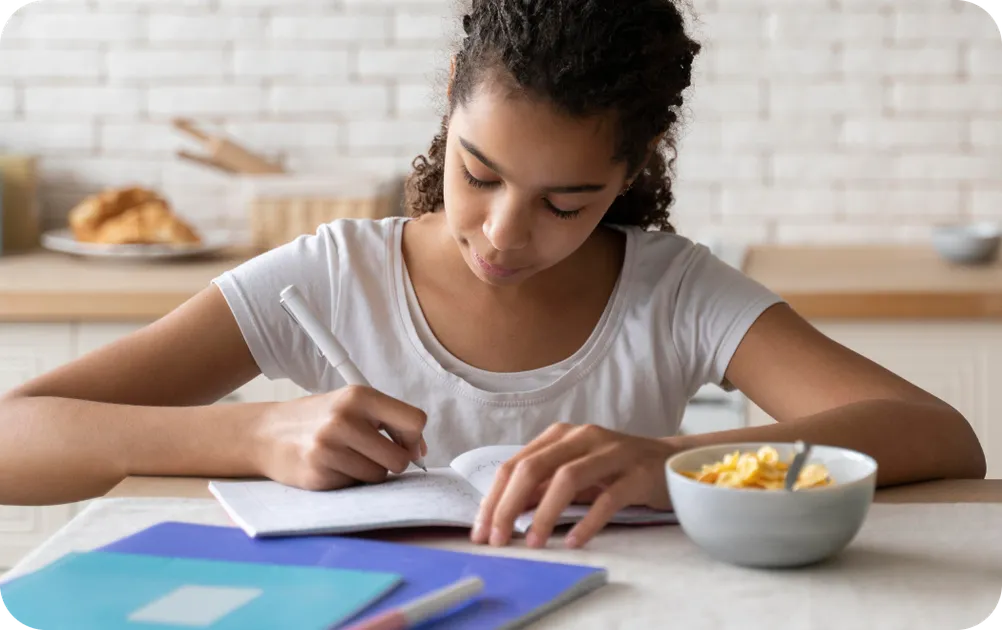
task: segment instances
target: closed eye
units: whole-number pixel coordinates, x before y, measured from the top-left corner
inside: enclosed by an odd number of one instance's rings
[[[543,199],[548,209],[559,218],[564,219],[572,219],[576,217],[581,213],[582,209],[566,210],[556,207],[552,202],[545,198]]]
[[[497,181],[487,181],[479,179],[473,176],[463,164],[462,169],[462,173],[468,184],[475,188],[481,189],[495,187],[501,183]]]
[[[496,187],[500,185],[501,181],[486,181],[474,177],[466,167],[462,164],[462,173],[467,183],[472,187],[478,189],[487,189]],[[544,198],[543,200],[548,210],[560,219],[572,219],[576,217],[581,213],[582,209],[568,210],[563,209],[556,206],[548,199]]]

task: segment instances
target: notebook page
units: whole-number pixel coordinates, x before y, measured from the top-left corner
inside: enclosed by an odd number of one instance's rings
[[[516,454],[522,447],[505,445],[483,447],[469,451],[455,458],[450,465],[457,472],[468,480],[470,484],[483,496],[489,492],[498,467]],[[672,512],[662,512],[643,507],[628,507],[619,511],[609,521],[618,524],[674,524],[678,521]],[[571,505],[564,510],[558,520],[561,525],[572,524],[582,519],[591,507],[586,505]],[[534,509],[519,515],[514,524],[514,530],[522,533],[528,531],[534,515]]]
[[[519,446],[500,445],[477,448],[457,456],[450,464],[451,468],[464,478],[483,496],[489,492],[498,467],[516,454],[523,447]]]
[[[464,479],[448,467],[395,475],[381,484],[363,485],[326,492],[313,492],[294,488],[270,481],[232,482],[211,482],[210,489],[234,520],[252,536],[266,536],[317,533],[341,533],[395,527],[439,525],[472,526],[480,498]]]

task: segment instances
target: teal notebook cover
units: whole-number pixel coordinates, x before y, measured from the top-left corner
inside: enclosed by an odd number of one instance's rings
[[[206,628],[212,630],[248,630],[259,628],[327,629],[352,617],[399,585],[401,577],[393,573],[161,557],[110,552],[73,553],[38,571],[0,585],[0,598],[14,618],[33,629],[52,630],[163,628]]]

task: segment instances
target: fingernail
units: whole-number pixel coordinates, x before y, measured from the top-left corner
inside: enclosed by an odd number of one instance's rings
[[[491,532],[489,541],[490,545],[495,546],[500,546],[504,544],[504,534],[500,528],[494,527]]]
[[[569,548],[576,548],[579,546],[580,542],[576,535],[570,533],[565,539],[565,546]]]
[[[471,538],[473,541],[478,543],[483,542],[484,526],[483,520],[478,515],[474,522],[471,534]]]
[[[536,532],[530,531],[526,537],[526,542],[528,546],[533,548],[537,548],[541,547],[541,538]]]

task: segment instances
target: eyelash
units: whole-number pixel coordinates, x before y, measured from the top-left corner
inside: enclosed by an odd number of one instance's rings
[[[478,189],[484,189],[496,187],[500,182],[489,182],[478,179],[473,176],[464,165],[461,170],[467,183],[472,187]],[[561,219],[567,220],[575,218],[581,213],[581,209],[575,210],[563,210],[558,208],[547,199],[544,198],[544,202],[551,213]]]

